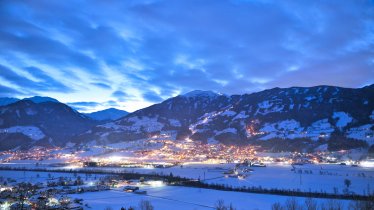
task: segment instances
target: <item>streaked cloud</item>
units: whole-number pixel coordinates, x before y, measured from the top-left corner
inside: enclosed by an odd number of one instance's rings
[[[360,87],[374,82],[374,3],[370,1],[291,1],[229,0],[219,1],[211,0],[203,1],[187,0],[175,1],[169,0],[135,1],[81,1],[73,3],[64,1],[42,1],[37,2],[5,1],[0,2],[0,58],[0,95],[5,96],[24,97],[39,94],[54,97],[63,102],[91,101],[80,105],[88,110],[114,106],[131,111],[159,102],[171,96],[196,89],[216,91],[229,94],[251,92],[273,87],[310,86],[323,84],[350,87]]]

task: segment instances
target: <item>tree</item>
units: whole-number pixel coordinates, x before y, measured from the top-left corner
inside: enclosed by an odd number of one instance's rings
[[[287,210],[302,210],[302,208],[298,203],[295,198],[291,198],[291,199],[286,200],[286,204],[285,205]]]
[[[307,198],[305,201],[306,210],[317,210],[317,202],[311,198]]]
[[[331,199],[329,200],[328,200],[326,205],[328,210],[343,210],[344,208],[343,204],[339,201]]]
[[[351,180],[347,179],[344,180],[344,184],[345,184],[347,188],[349,188],[351,184]]]
[[[142,210],[154,210],[154,208],[150,201],[146,200],[141,200],[143,201],[140,201],[139,205],[139,209]]]
[[[19,195],[17,198],[18,203],[19,201],[20,209],[23,209],[26,201],[27,201],[27,198],[31,196],[34,191],[34,189],[31,184],[32,183],[26,183],[22,182],[24,183],[19,183],[17,187],[17,191]]]
[[[224,204],[224,200],[221,199],[217,201],[215,205],[215,209],[218,210],[227,210],[227,208]]]
[[[280,203],[279,202],[275,202],[277,203],[272,204],[271,209],[274,210],[284,210],[284,209]]]

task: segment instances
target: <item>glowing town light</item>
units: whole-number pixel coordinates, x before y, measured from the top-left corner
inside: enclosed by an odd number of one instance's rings
[[[146,165],[145,164],[144,169],[153,169],[156,168],[152,165]]]
[[[374,161],[363,161],[359,163],[361,164],[360,165],[363,167],[367,167],[372,168],[373,167],[374,169]]]
[[[149,184],[153,187],[161,187],[165,186],[163,182],[164,181],[148,181],[148,185]]]
[[[0,209],[1,209],[4,210],[2,209],[6,210],[10,209],[10,205],[7,201],[1,205],[0,206],[1,208]]]
[[[122,157],[118,156],[111,156],[107,158],[109,159],[108,160],[111,162],[117,162],[121,161]]]
[[[59,201],[55,198],[49,198],[48,201],[47,205],[50,206],[55,206],[59,204]]]

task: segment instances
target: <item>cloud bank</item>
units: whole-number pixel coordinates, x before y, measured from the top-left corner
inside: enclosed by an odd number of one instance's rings
[[[230,94],[252,92],[274,87],[309,86],[326,84],[348,87],[360,87],[374,82],[374,5],[372,1],[277,1],[257,0],[197,1],[193,0],[169,1],[154,0],[140,1],[84,1],[74,2],[41,0],[33,2],[11,1],[0,1],[0,96],[12,96],[19,97],[35,95],[48,95],[64,102],[85,102],[86,110],[112,105],[130,112],[173,96],[196,89],[209,90]]]

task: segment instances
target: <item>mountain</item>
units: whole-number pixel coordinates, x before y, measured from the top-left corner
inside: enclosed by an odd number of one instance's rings
[[[59,101],[53,98],[47,97],[37,96],[33,96],[35,97],[25,98],[21,100],[29,100],[35,103],[53,102],[59,102]],[[19,101],[22,99],[6,97],[1,97],[0,100],[0,106],[5,106]]]
[[[5,106],[16,102],[20,100],[21,99],[6,97],[1,97],[0,100],[0,106]]]
[[[39,103],[52,102],[59,103],[59,101],[53,98],[47,97],[38,96],[34,96],[29,98],[25,98],[22,100],[29,100],[35,103]]]
[[[98,123],[97,122],[74,110],[68,106],[55,100],[55,99],[43,97],[33,97],[28,99],[24,99],[8,105],[0,107],[0,150],[19,148],[26,148],[32,146],[49,146],[54,145],[59,146],[63,145],[74,136],[87,130]]]
[[[107,121],[116,120],[125,116],[130,113],[125,111],[113,108],[108,108],[110,109],[107,109],[95,112],[90,113],[86,113],[85,115],[95,120],[102,121]]]
[[[374,120],[374,85],[356,89],[327,86],[279,88],[275,88],[255,93],[249,94],[227,96],[209,91],[195,91],[171,98],[161,103],[134,112],[118,120],[99,125],[73,139],[76,143],[106,144],[143,139],[149,139],[158,137],[176,139],[190,139],[207,143],[241,144],[256,144],[273,151],[290,150],[310,150],[327,148],[331,150],[366,146],[374,144],[374,134],[373,130]]]

